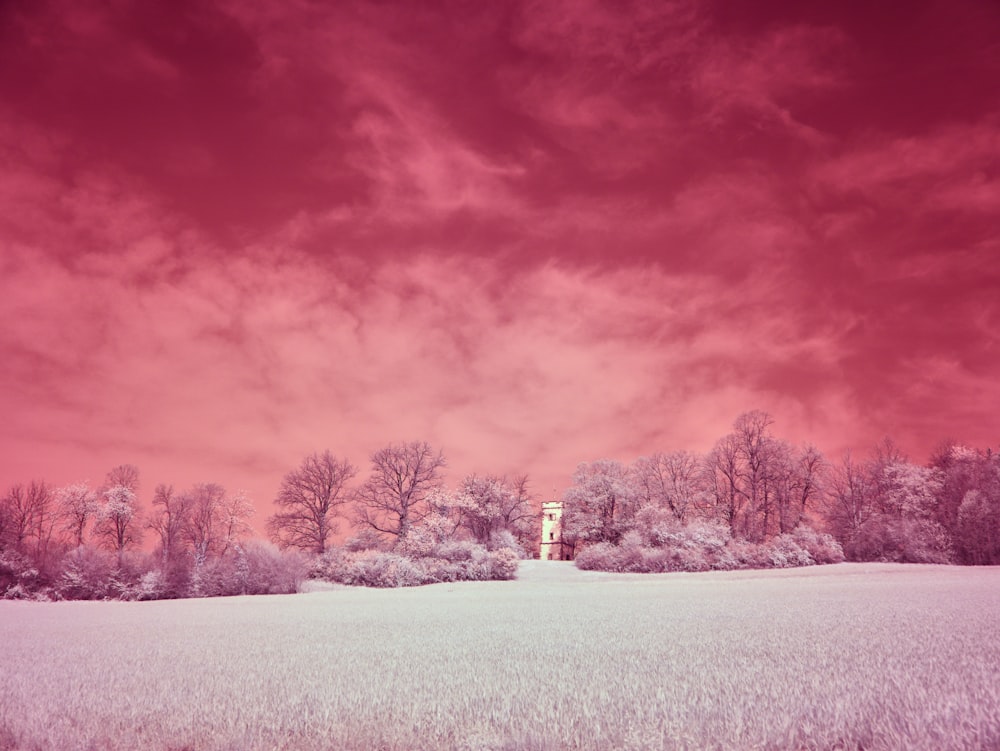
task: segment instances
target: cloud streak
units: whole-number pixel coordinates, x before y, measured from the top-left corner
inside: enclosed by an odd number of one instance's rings
[[[967,2],[950,15],[923,5],[912,25],[847,6],[814,11],[780,4],[725,18],[702,3],[560,4],[523,2],[432,8],[352,2],[325,9],[310,4],[182,3],[167,17],[142,3],[12,3],[2,12],[0,108],[0,340],[4,459],[0,483],[40,476],[67,483],[126,460],[141,465],[151,483],[215,480],[251,490],[263,512],[283,473],[308,452],[328,447],[364,466],[366,453],[391,440],[426,439],[446,449],[454,471],[529,471],[544,494],[565,482],[577,461],[675,448],[707,449],[743,409],[766,408],[793,440],[813,440],[829,452],[864,447],[889,432],[919,457],[946,435],[987,446],[995,441],[998,350],[997,171],[1000,113],[987,93],[1000,17],[985,3]],[[923,70],[926,104],[914,108],[909,70]],[[939,68],[929,69],[920,42],[936,52]],[[964,71],[962,86],[952,85],[942,70]]]

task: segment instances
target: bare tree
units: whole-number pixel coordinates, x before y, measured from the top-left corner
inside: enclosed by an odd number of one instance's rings
[[[253,531],[248,521],[255,513],[252,501],[243,490],[239,490],[234,493],[225,495],[221,508],[221,524],[223,544],[222,554],[226,553],[238,543],[251,535]]]
[[[94,517],[98,510],[98,495],[85,481],[60,488],[55,493],[57,512],[62,520],[64,529],[71,537],[72,544],[77,547],[84,544],[87,524]]]
[[[27,485],[17,484],[11,487],[0,501],[0,524],[3,528],[0,540],[18,552],[32,557],[37,562],[42,562],[46,555],[56,524],[56,517],[53,507],[54,494],[46,483],[39,481],[32,481]]]
[[[711,496],[713,516],[728,525],[733,536],[737,536],[747,498],[740,488],[741,458],[739,442],[732,433],[720,439],[706,457],[704,468],[705,477],[704,482]]]
[[[111,469],[107,474],[104,483],[98,492],[103,493],[109,489],[115,487],[124,487],[129,489],[134,495],[138,496],[139,484],[139,470],[135,465],[129,464],[122,464]]]
[[[647,457],[641,457],[633,463],[630,475],[634,485],[638,503],[642,506],[652,506],[668,510],[682,524],[686,522],[703,494],[699,484],[701,467],[699,456],[685,451],[676,451],[668,453],[656,453]]]
[[[291,547],[320,554],[326,551],[330,538],[337,530],[336,518],[342,514],[341,510],[350,498],[347,484],[356,474],[356,470],[347,459],[337,459],[327,450],[320,454],[315,453],[305,458],[298,468],[286,473],[274,502],[282,510],[268,518],[267,527],[270,538],[283,549]]]
[[[159,539],[161,555],[165,562],[169,562],[176,557],[181,550],[184,543],[190,505],[190,500],[186,494],[176,494],[172,486],[161,484],[155,489],[152,502],[153,507],[146,524],[147,528],[154,532]]]
[[[216,483],[199,483],[183,494],[186,496],[187,510],[184,534],[194,553],[196,560],[203,561],[208,557],[221,552],[222,540],[220,525],[221,510],[225,494],[224,487]]]
[[[397,541],[405,539],[412,525],[420,520],[428,511],[425,501],[427,494],[441,486],[441,470],[447,465],[442,453],[434,451],[426,441],[390,445],[371,454],[371,473],[368,479],[357,491],[355,505],[358,522],[382,533],[394,536]]]

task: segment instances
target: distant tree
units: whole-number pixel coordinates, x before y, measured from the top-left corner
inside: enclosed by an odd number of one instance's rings
[[[401,541],[405,539],[411,527],[428,513],[429,509],[425,501],[430,492],[441,487],[442,482],[441,473],[446,464],[443,453],[434,451],[426,441],[390,445],[371,454],[371,472],[368,479],[356,492],[355,509],[358,522]]]
[[[742,469],[742,456],[739,441],[735,435],[730,434],[718,440],[705,459],[703,481],[708,490],[711,500],[711,508],[710,515],[728,526],[733,537],[737,537],[742,527],[741,523],[748,498],[741,487]]]
[[[64,531],[69,534],[72,544],[76,547],[83,545],[86,538],[86,527],[98,511],[98,493],[85,482],[60,487],[55,493],[57,512],[62,520]]]
[[[874,500],[876,489],[870,465],[854,459],[850,453],[846,453],[840,464],[833,469],[825,494],[826,501],[825,514],[827,522],[837,540],[844,546],[856,538],[862,528],[877,512]]]
[[[1000,495],[990,495],[979,489],[968,490],[959,507],[956,520],[954,538],[960,562],[973,565],[1000,565]]]
[[[160,553],[165,563],[175,560],[183,548],[185,541],[185,533],[188,523],[188,514],[190,507],[189,495],[176,493],[172,486],[161,484],[155,488],[152,504],[152,509],[146,522],[146,527],[156,535],[160,544]]]
[[[637,503],[643,507],[655,507],[667,510],[680,523],[687,521],[699,504],[704,502],[704,493],[701,483],[701,460],[697,455],[686,451],[676,451],[668,453],[655,453],[647,457],[641,457],[632,464],[630,475],[633,483]]]
[[[221,512],[221,522],[223,537],[223,555],[228,552],[245,539],[252,535],[253,531],[248,520],[253,517],[255,510],[252,501],[243,490],[239,490],[224,497]]]
[[[768,413],[756,410],[740,414],[734,423],[732,432],[720,439],[704,460],[702,481],[710,502],[704,505],[712,517],[729,525],[733,537],[761,542],[792,531],[804,517],[808,509],[819,501],[822,480],[827,467],[821,453],[810,445],[798,449],[769,433],[774,421]]]
[[[489,545],[492,538],[504,531],[509,532],[520,542],[532,540],[535,530],[537,515],[533,507],[533,499],[528,489],[527,476],[520,476],[510,480],[505,477],[489,475],[485,476],[470,475],[463,479],[457,491],[453,494],[454,506],[458,513],[458,525],[468,533],[472,540],[479,544]]]
[[[247,536],[251,531],[248,522],[253,513],[253,505],[242,491],[229,495],[223,486],[216,483],[198,483],[182,494],[181,503],[184,509],[183,537],[191,549],[197,562],[204,562],[207,558],[225,555],[235,543]]]
[[[782,534],[793,531],[803,519],[810,508],[820,506],[824,485],[829,469],[829,464],[821,452],[813,445],[806,445],[799,450],[794,458],[788,493],[788,503],[780,509],[780,530]]]
[[[867,462],[854,462],[848,459],[833,474],[827,492],[827,514],[828,524],[849,558],[856,560],[881,560],[907,562],[950,562],[953,557],[950,534],[938,521],[937,500],[943,487],[943,474],[938,468],[913,465],[890,439],[886,439],[877,445]]]
[[[607,542],[615,544],[629,528],[630,522],[635,513],[634,490],[627,468],[618,461],[604,459],[578,465],[573,477],[573,485],[563,493],[563,537],[569,538],[570,544]]]
[[[0,501],[0,525],[2,529],[0,540],[4,540],[6,545],[19,553],[29,556],[36,560],[41,560],[46,553],[56,524],[53,501],[54,497],[52,490],[45,482],[33,481],[26,485],[14,484]]]
[[[320,454],[313,454],[305,458],[299,467],[286,474],[274,502],[282,510],[268,518],[267,527],[270,538],[282,549],[291,548],[321,554],[326,551],[330,538],[337,530],[337,520],[350,496],[348,483],[356,474],[356,470],[347,459],[336,459],[328,450]]]
[[[184,535],[198,561],[203,561],[210,556],[221,553],[222,545],[221,512],[223,501],[225,497],[225,488],[217,483],[198,483],[184,493],[188,507]]]
[[[94,527],[93,534],[102,546],[117,554],[120,566],[125,551],[139,545],[142,539],[142,522],[135,493],[130,487],[123,485],[114,485],[103,492]]]
[[[109,489],[115,487],[124,487],[130,490],[134,495],[138,496],[139,486],[139,469],[135,466],[131,464],[122,464],[111,469],[107,474],[99,493],[103,493]]]
[[[1000,456],[989,450],[979,450],[953,443],[939,449],[931,464],[940,473],[941,483],[937,496],[936,519],[950,531],[958,559],[962,563],[978,565],[1000,565]]]

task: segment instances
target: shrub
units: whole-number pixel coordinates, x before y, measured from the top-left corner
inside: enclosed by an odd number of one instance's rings
[[[26,599],[39,586],[40,573],[28,558],[12,550],[0,550],[0,594],[8,599]]]
[[[845,544],[845,552],[852,560],[920,563],[950,563],[953,559],[953,553],[947,533],[941,525],[929,519],[902,519],[883,516],[875,516],[864,523],[854,536]]]
[[[110,592],[110,583],[114,562],[113,555],[92,547],[84,545],[70,551],[63,559],[61,572],[56,582],[55,589],[57,595],[65,599],[102,599],[112,596]]]
[[[497,531],[491,533],[487,545],[487,551],[493,551],[510,550],[515,554],[518,559],[525,559],[527,555],[523,547],[518,541],[514,534],[509,530],[504,529]]]
[[[300,552],[291,549],[282,551],[270,543],[260,540],[251,540],[238,549],[234,569],[234,577],[237,582],[245,582],[243,589],[244,594],[288,594],[296,592],[307,575],[307,560]]]
[[[744,540],[731,539],[727,544],[725,549],[726,557],[736,564],[727,568],[744,569],[759,569],[772,567],[770,551],[764,546]]]
[[[375,530],[370,528],[363,528],[347,539],[343,544],[343,548],[350,552],[358,552],[366,550],[380,550],[385,548],[385,541],[381,534]]]
[[[791,534],[782,534],[768,542],[765,547],[768,552],[771,567],[778,568],[796,567],[814,565],[815,561],[809,553],[798,544]]]
[[[351,564],[347,569],[347,580],[343,583],[383,588],[388,587],[413,586],[428,583],[426,576],[408,557],[392,553],[373,551],[366,551],[353,556]]]
[[[617,571],[617,552],[615,546],[606,542],[602,542],[585,547],[576,555],[575,562],[576,567],[583,570],[612,571]]]
[[[141,600],[154,600],[163,598],[167,590],[167,581],[166,577],[162,571],[158,569],[153,569],[142,575],[139,580],[136,591],[136,599]]]
[[[478,554],[480,555],[486,551],[482,547],[470,542],[464,541],[447,541],[434,546],[429,552],[429,557],[441,558],[451,562],[461,562],[472,561]]]
[[[521,557],[515,549],[508,547],[504,547],[497,550],[491,551],[489,555],[490,569],[491,573],[490,578],[500,580],[511,580],[515,578],[517,573]]]
[[[516,576],[519,560],[516,552],[508,548],[492,551],[474,543],[453,541],[438,544],[433,547],[430,555],[415,557],[382,551],[350,551],[340,548],[331,549],[314,562],[309,571],[310,577],[351,585],[381,587],[414,586],[433,583],[470,580],[511,579]]]
[[[797,545],[806,551],[817,564],[824,564],[839,563],[845,560],[844,552],[840,544],[831,535],[819,532],[805,525],[799,525],[791,534]]]

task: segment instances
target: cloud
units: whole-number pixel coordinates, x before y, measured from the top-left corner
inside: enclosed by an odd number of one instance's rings
[[[134,460],[155,479],[247,484],[264,503],[282,474],[311,450],[328,447],[364,466],[366,453],[391,440],[426,439],[446,449],[454,471],[529,471],[546,487],[563,482],[578,461],[674,448],[706,449],[745,408],[769,409],[786,435],[828,448],[861,447],[889,432],[921,449],[949,432],[971,443],[992,441],[970,405],[993,393],[984,375],[997,369],[996,112],[983,96],[957,102],[935,88],[916,112],[889,96],[890,117],[875,106],[921,48],[848,9],[766,9],[730,17],[697,3],[532,3],[439,7],[353,2],[327,7],[308,2],[183,4],[171,19],[142,4],[125,2],[114,14],[99,4],[20,4],[11,24],[1,25],[0,63],[20,72],[4,79],[0,132],[0,298],[3,405],[9,417],[0,434],[11,467],[93,478],[109,465]],[[895,42],[908,56],[883,69]]]
[[[844,72],[836,62],[845,42],[842,32],[833,27],[794,25],[780,27],[759,38],[729,36],[709,44],[694,66],[692,88],[703,104],[705,120],[712,126],[740,123],[742,129],[779,129],[808,142],[823,143],[825,135],[792,111],[792,103],[845,85]]]

